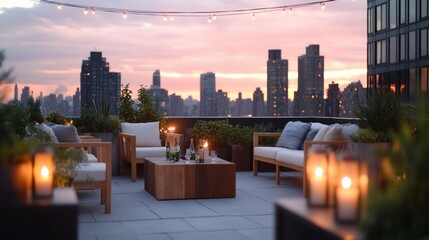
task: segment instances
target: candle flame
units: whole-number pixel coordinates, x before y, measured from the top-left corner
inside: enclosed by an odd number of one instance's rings
[[[175,127],[168,127],[168,132],[173,133],[175,131]]]
[[[205,142],[203,146],[205,148],[209,147],[208,146],[208,142]]]
[[[352,183],[351,178],[346,176],[347,177],[343,177],[341,183],[342,187],[346,189],[349,189],[350,188]]]
[[[43,178],[47,178],[49,175],[49,171],[47,167],[45,166],[43,166],[41,170],[41,175]]]
[[[318,166],[315,170],[315,175],[318,176],[322,176],[324,171],[323,168],[319,167]]]

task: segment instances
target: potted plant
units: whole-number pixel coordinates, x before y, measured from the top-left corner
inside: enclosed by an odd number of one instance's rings
[[[429,209],[429,178],[427,173],[429,169],[429,161],[426,160],[429,155],[429,135],[428,108],[421,105],[419,111],[415,126],[416,132],[409,128],[409,125],[405,123],[401,126],[399,133],[393,134],[393,143],[395,147],[390,149],[384,155],[387,167],[384,172],[387,180],[384,190],[372,192],[369,196],[366,206],[362,225],[365,235],[365,239],[426,239],[429,235],[429,230],[427,227],[429,223],[429,219],[428,215]]]
[[[380,152],[384,151],[392,147],[392,135],[400,129],[402,123],[405,122],[409,125],[411,130],[414,120],[415,110],[415,106],[408,104],[401,104],[396,96],[393,93],[387,92],[375,96],[369,99],[367,106],[360,106],[360,109],[356,115],[360,118],[359,125],[360,129],[351,136],[351,140],[352,142],[350,151],[354,152],[356,156],[366,161],[370,170],[369,175],[369,187],[372,189],[379,189],[382,185],[380,175]]]
[[[235,163],[237,171],[250,171],[252,168],[252,147],[253,129],[249,127],[241,127],[240,125],[236,125],[232,130],[231,137],[229,141],[229,145],[231,146],[231,161]]]

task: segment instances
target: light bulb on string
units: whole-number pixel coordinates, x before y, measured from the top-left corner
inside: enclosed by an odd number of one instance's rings
[[[292,12],[292,8],[290,8],[288,13],[291,14]]]
[[[217,19],[216,14],[213,14],[212,20],[213,19],[215,21]]]
[[[163,19],[164,19],[164,22],[168,21],[167,20],[167,16],[165,15]]]
[[[126,19],[127,17],[127,13],[125,11],[123,14],[123,18]]]
[[[93,7],[92,9],[92,13],[94,16],[95,12],[95,9]]]
[[[325,4],[326,3],[322,2],[320,4],[322,10],[326,9],[325,8]]]
[[[170,21],[173,21],[174,20],[173,16],[170,16]]]
[[[85,8],[84,13],[86,16],[88,13],[88,9]]]
[[[252,20],[256,20],[254,19],[256,18],[254,13],[253,12]]]
[[[283,9],[282,12],[282,14],[285,14],[285,9]]]
[[[60,4],[59,3],[57,7],[59,11],[60,10],[62,9],[62,5]]]
[[[212,17],[209,17],[208,22],[208,23],[212,23]]]

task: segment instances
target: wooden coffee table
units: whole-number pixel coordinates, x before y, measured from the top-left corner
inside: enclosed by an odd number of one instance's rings
[[[152,157],[145,158],[144,174],[145,190],[159,200],[174,199],[216,198],[226,198],[235,197],[236,191],[236,168],[235,164],[218,158],[214,164],[211,160],[207,160],[203,163],[196,163],[193,161],[186,162],[182,161],[173,163],[168,162],[165,158]]]

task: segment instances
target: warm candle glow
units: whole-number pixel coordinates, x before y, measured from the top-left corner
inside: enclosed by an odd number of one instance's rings
[[[315,171],[315,175],[318,176],[322,176],[324,172],[323,169],[324,168],[318,167],[317,167]]]
[[[168,132],[173,133],[175,132],[175,128],[173,125],[172,127],[168,127]]]
[[[208,146],[208,142],[206,141],[203,146],[205,148],[209,147]]]
[[[341,183],[342,187],[345,189],[349,189],[351,186],[352,182],[350,178],[351,177],[343,177]]]
[[[43,179],[47,180],[49,176],[49,171],[47,167],[45,166],[43,166],[41,170],[41,175]]]

